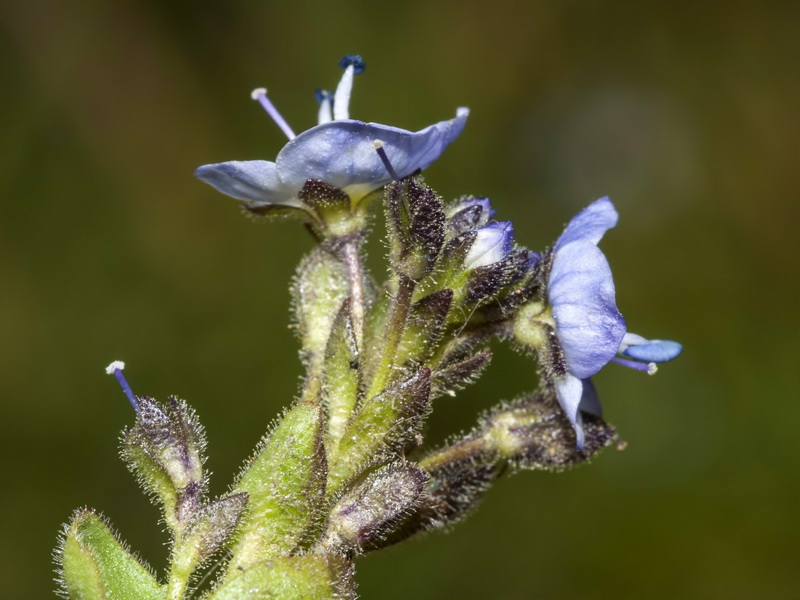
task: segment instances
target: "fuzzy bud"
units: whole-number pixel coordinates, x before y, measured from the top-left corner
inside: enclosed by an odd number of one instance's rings
[[[391,251],[390,255],[393,268],[397,272],[418,281],[433,270],[442,248],[445,235],[445,217],[441,198],[430,188],[422,183],[416,178],[408,178],[388,185],[386,190],[387,206],[387,222]]]
[[[576,447],[575,432],[550,390],[546,390],[518,400],[491,413],[484,421],[485,435],[499,455],[510,461],[512,465],[522,469],[559,471],[586,461],[605,447],[615,442],[620,449],[624,445],[613,428],[598,417],[588,414],[584,414],[585,445],[580,452]]]
[[[409,463],[398,462],[387,465],[370,474],[365,480],[355,483],[339,500],[332,510],[328,522],[328,526],[320,544],[325,549],[351,555],[362,551],[387,536],[400,521],[414,508],[422,493],[427,479],[425,472]]]
[[[206,492],[206,483],[203,470],[205,443],[204,433],[194,412],[185,402],[171,396],[164,407],[151,398],[141,396],[134,426],[123,432],[121,456],[146,490],[163,505],[166,522],[173,531],[179,531],[194,514],[202,502]]]

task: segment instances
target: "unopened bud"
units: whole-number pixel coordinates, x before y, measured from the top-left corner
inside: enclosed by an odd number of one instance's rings
[[[403,520],[415,506],[423,491],[427,477],[425,472],[409,463],[398,462],[387,465],[370,474],[366,479],[353,485],[340,499],[331,512],[328,523],[327,530],[320,543],[322,547],[330,551],[337,551],[351,555],[359,552],[389,534],[397,524]]]
[[[144,488],[162,503],[167,523],[173,531],[180,529],[198,508],[206,492],[206,483],[203,470],[205,443],[204,433],[194,412],[185,402],[171,397],[164,407],[151,398],[140,396],[135,425],[123,432],[121,454]]]

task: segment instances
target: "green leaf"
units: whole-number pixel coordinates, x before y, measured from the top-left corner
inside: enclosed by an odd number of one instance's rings
[[[316,404],[301,402],[289,410],[244,472],[234,490],[235,493],[247,492],[249,496],[248,507],[239,527],[240,537],[234,548],[229,573],[238,568],[246,568],[264,559],[288,554],[297,548],[305,531],[311,524],[323,499],[327,473],[322,431],[323,415],[321,407]]]
[[[343,557],[331,554],[316,554],[303,556],[278,558],[254,565],[237,577],[218,588],[207,600],[309,600],[352,600],[356,598],[352,563]]]
[[[84,509],[77,511],[71,523],[66,527],[62,544],[57,553],[59,561],[64,595],[71,600],[155,600],[165,598],[165,588],[158,583],[152,573],[132,555],[98,515],[92,511]]]

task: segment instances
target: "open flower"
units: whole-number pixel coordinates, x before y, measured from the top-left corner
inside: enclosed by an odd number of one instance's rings
[[[467,108],[458,108],[455,118],[437,123],[415,132],[375,123],[366,123],[349,118],[349,102],[354,75],[364,71],[364,64],[360,57],[353,56],[342,59],[344,74],[334,94],[323,92],[317,95],[320,101],[319,124],[296,136],[271,103],[262,88],[252,94],[265,108],[290,140],[279,152],[275,161],[232,161],[201,166],[195,172],[197,177],[223,193],[243,201],[249,209],[279,206],[308,210],[308,190],[301,192],[308,181],[323,183],[323,193],[346,194],[353,207],[368,194],[391,182],[391,177],[375,150],[374,141],[380,141],[397,175],[402,178],[429,166],[462,131],[469,112]]]
[[[678,356],[682,349],[680,343],[664,340],[650,340],[626,332],[626,324],[616,305],[613,279],[607,260],[597,245],[606,231],[616,225],[619,216],[610,200],[606,196],[596,201],[572,219],[555,244],[547,287],[547,297],[555,327],[555,335],[562,353],[565,372],[555,377],[554,385],[558,401],[575,430],[579,450],[585,445],[581,411],[600,416],[601,408],[597,395],[589,378],[611,361],[652,374],[656,369],[655,363],[665,362]],[[617,357],[617,352],[635,360]]]
[[[607,230],[616,225],[618,215],[611,201],[607,197],[597,200],[571,220],[555,244],[547,287],[547,297],[555,324],[555,333],[561,350],[566,371],[555,378],[554,386],[559,403],[575,429],[578,447],[582,449],[584,442],[581,411],[600,413],[596,395],[584,394],[584,381],[596,373],[616,355],[626,331],[625,321],[616,305],[613,278],[607,261],[597,244]],[[590,397],[595,398],[591,405],[588,401]]]

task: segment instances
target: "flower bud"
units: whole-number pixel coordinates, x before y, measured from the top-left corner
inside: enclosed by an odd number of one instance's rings
[[[319,545],[325,549],[350,555],[361,552],[389,534],[398,523],[414,508],[422,493],[427,479],[425,472],[407,462],[397,462],[381,467],[362,481],[357,482],[348,489],[335,505],[330,514],[326,531]]]
[[[495,450],[517,468],[532,470],[548,470],[557,471],[586,461],[605,447],[615,442],[619,448],[625,447],[615,430],[599,417],[588,414],[584,415],[583,426],[585,441],[581,451],[576,447],[575,432],[560,408],[551,390],[544,390],[532,395],[524,397],[491,413],[484,419],[484,428],[487,438]]]
[[[459,200],[447,207],[446,212],[447,219],[446,230],[446,234],[447,240],[471,230],[486,225],[495,213],[488,198],[481,198],[467,197]]]
[[[390,246],[390,260],[395,271],[412,279],[419,280],[433,270],[444,242],[445,218],[441,198],[430,188],[415,178],[408,178],[388,185],[386,193],[387,203],[387,222]]]
[[[206,483],[203,470],[205,443],[204,433],[193,410],[183,401],[171,397],[165,406],[161,406],[153,398],[140,397],[134,426],[123,432],[121,455],[147,492],[159,500],[163,506],[166,522],[173,531],[179,531],[198,509],[206,493]]]

